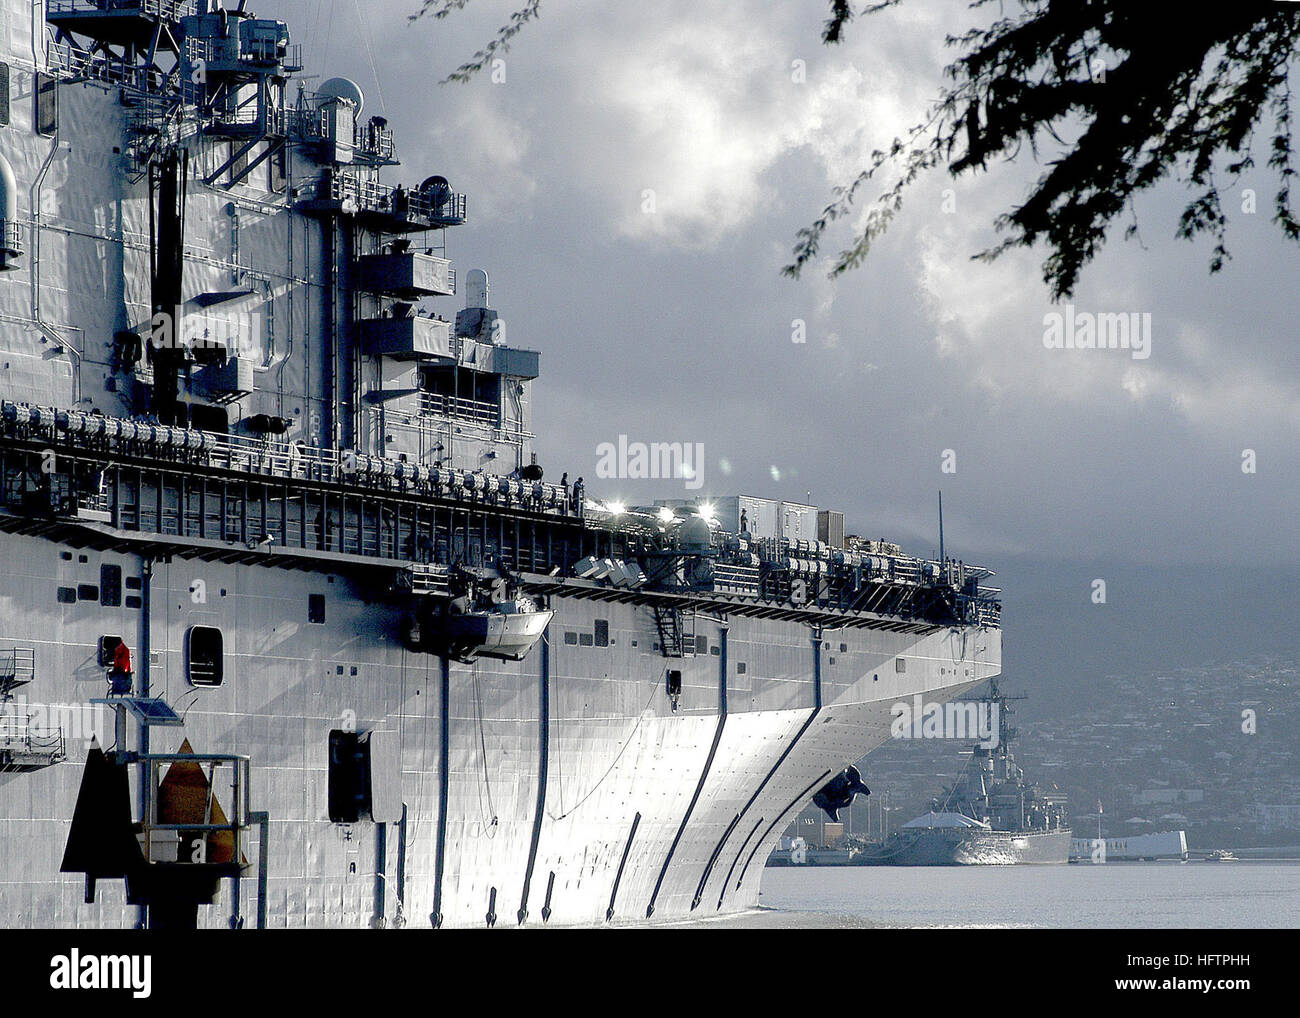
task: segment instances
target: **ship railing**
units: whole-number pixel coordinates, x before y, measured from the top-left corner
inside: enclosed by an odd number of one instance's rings
[[[199,834],[205,847],[211,834],[229,832],[233,841],[232,862],[242,865],[246,831],[249,826],[248,792],[250,785],[250,759],[247,755],[225,754],[143,754],[136,759],[147,771],[142,791],[140,837],[146,860],[162,861],[169,846],[175,845],[180,834]],[[207,788],[204,806],[205,822],[166,822],[159,819],[160,787],[164,776],[163,767],[180,763],[197,765],[203,772]],[[219,775],[228,791],[230,811],[224,823],[213,822],[220,799],[217,793]],[[168,860],[182,862],[206,862],[205,855],[198,858]],[[159,843],[159,853],[154,850],[155,840]]]
[[[430,564],[417,563],[410,566],[406,574],[412,594],[426,596],[448,596],[450,592],[450,574],[445,566],[437,566]]]
[[[503,427],[497,404],[457,397],[448,397],[433,393],[422,392],[409,397],[404,397],[384,407],[371,408],[371,425],[377,432],[385,428],[399,428],[414,431],[434,439],[444,431],[438,419],[448,419],[475,424],[485,429],[500,433],[495,436],[497,440],[515,444],[533,437],[531,433]]]
[[[743,594],[757,596],[761,589],[761,574],[757,567],[745,565],[736,565],[719,562],[714,564],[714,589],[722,592]]]
[[[79,495],[76,502],[76,506],[79,516],[99,519],[105,521],[111,518],[111,501],[107,493],[83,494]]]
[[[201,65],[211,62],[217,51],[214,40],[200,37],[187,37],[184,42],[186,58],[191,65]],[[222,43],[223,47],[229,47],[230,43],[223,39]]]
[[[293,443],[278,443],[235,435],[216,436],[216,445],[209,455],[209,462],[215,466],[248,473],[307,478],[328,482],[337,480],[352,472],[344,469],[344,459],[335,450],[304,446]]]
[[[917,560],[905,557],[894,557],[890,560],[892,564],[892,576],[897,580],[908,582],[919,582],[922,574],[921,563]]]
[[[303,56],[303,44],[291,42],[279,48],[274,59],[278,60],[279,64],[285,71],[292,72],[300,71],[304,67]],[[267,56],[267,60],[273,59]]]
[[[50,726],[39,720],[34,720],[30,713],[18,714],[5,712],[0,714],[0,752],[10,755],[38,756],[58,760],[66,758],[66,740],[61,726]]]
[[[133,178],[142,177],[154,153],[178,141],[185,108],[181,98],[174,93],[139,93],[130,117],[130,130],[133,141],[131,150],[136,160],[137,170]],[[137,367],[137,374],[145,384],[152,384],[152,366],[143,360]]]
[[[0,651],[0,695],[6,695],[19,686],[32,682],[35,676],[35,652],[33,648],[11,648]]]
[[[847,576],[860,569],[862,579],[871,581],[873,589],[882,593],[869,596],[865,603],[865,610],[879,611],[884,592],[893,590],[905,596],[898,606],[910,605],[917,589],[934,584],[951,591],[955,597],[956,613],[962,623],[998,628],[1001,620],[1000,588],[978,585],[976,595],[964,593],[965,587],[957,582],[963,573],[956,562],[951,562],[947,575],[940,561],[895,554],[860,554],[852,561],[835,561],[834,549],[824,548],[821,554],[795,553],[803,542],[781,538],[750,538],[747,551],[734,551],[740,536],[719,530],[714,537],[715,547],[721,549],[714,567],[716,590],[735,584],[731,570],[757,560],[776,581],[767,592],[782,601],[789,594],[788,583],[795,578],[810,575],[829,575],[831,580],[826,603],[838,604],[845,592],[836,570],[843,570],[840,576]],[[965,566],[966,577],[994,575],[988,568]],[[895,611],[907,612],[896,606]]]
[[[114,11],[150,15],[170,21],[179,21],[181,17],[195,13],[195,0],[46,0],[47,16]]]
[[[1001,606],[999,602],[977,599],[969,602],[967,613],[968,621],[978,625],[996,627],[1000,626]]]
[[[50,72],[63,79],[93,81],[108,85],[127,88],[137,92],[155,94],[167,91],[166,77],[154,68],[147,67],[110,54],[87,51],[65,40],[49,47],[46,53]]]
[[[713,545],[718,551],[718,565],[743,566],[757,562],[770,569],[790,572],[793,576],[833,574],[837,568],[862,570],[862,575],[883,584],[901,587],[918,587],[936,583],[959,592],[971,578],[995,575],[991,569],[949,561],[946,568],[939,560],[918,558],[898,553],[853,553],[854,559],[836,559],[839,550],[824,543],[784,538],[759,538],[719,530],[713,534]],[[595,512],[592,518],[593,525],[635,533],[628,516],[612,517],[606,512]],[[1001,610],[997,603],[1000,588],[977,584],[977,596],[960,595],[965,599],[994,605],[994,611]]]
[[[284,110],[281,117],[286,133],[303,142],[323,142],[330,139],[330,118],[327,110],[318,105],[325,97],[308,92],[299,102],[298,107]],[[394,159],[396,149],[394,130],[371,121],[354,124],[353,138],[354,156],[381,162],[388,162]]]
[[[258,73],[268,66],[279,66],[288,71],[296,71],[302,68],[302,45],[293,43],[284,44],[273,38],[253,38],[249,39],[190,37],[185,40],[186,54],[191,64],[230,68],[235,65],[241,72]]]
[[[207,454],[210,465],[243,473],[299,478],[329,483],[353,483],[361,476],[391,476],[400,464],[385,458],[368,456],[348,450],[339,451],[228,435],[215,437],[214,447]],[[477,480],[468,473],[446,470],[444,476],[460,478],[455,484],[456,489],[468,492],[487,490],[487,485],[515,484],[523,498],[523,484],[506,478],[485,477]],[[561,513],[568,513],[568,503],[555,485],[546,485],[550,492],[546,504]],[[509,431],[504,440],[518,440],[518,434]],[[394,424],[390,418],[386,423],[390,427]]]
[[[300,141],[307,142],[324,142],[330,139],[329,117],[326,110],[309,106],[284,110],[282,115],[286,134]]]
[[[386,184],[372,178],[343,173],[333,175],[331,182],[331,198],[336,201],[353,201],[363,211],[390,214],[405,219],[424,219],[435,225],[460,223],[466,219],[467,201],[465,194],[443,190],[418,191]]]
[[[224,130],[232,130],[241,134],[253,128],[261,128],[267,136],[279,137],[285,134],[289,114],[280,109],[273,109],[259,101],[256,91],[240,99],[237,93],[227,93],[220,102],[213,101],[214,93],[207,84],[182,80],[181,93],[186,104],[204,108],[209,121],[208,132],[218,134]],[[195,62],[203,62],[201,57]]]
[[[361,178],[351,174],[337,173],[331,179],[331,197],[338,201],[354,201],[360,209],[370,211],[391,211],[393,189],[381,184],[377,180]]]
[[[777,538],[756,538],[748,536],[749,550],[764,562],[784,569],[791,562],[816,562],[840,564],[834,555],[841,553],[856,556],[853,563],[872,574],[895,582],[915,585],[931,581],[959,588],[972,578],[982,579],[995,574],[988,568],[949,560],[946,564],[935,559],[922,559],[896,552],[837,549],[823,542]],[[722,547],[734,543],[742,536],[719,530],[715,538]],[[981,594],[997,594],[997,588],[980,586]]]
[[[259,123],[262,113],[257,103],[250,101],[231,110],[212,110],[212,127],[217,128],[237,128],[242,129],[256,127]],[[267,128],[270,133],[275,133],[274,124],[268,121]]]
[[[494,426],[500,422],[499,406],[493,403],[423,391],[418,394],[418,411],[422,416],[456,417]]]
[[[393,129],[369,123],[364,125],[357,125],[355,133],[355,146],[358,154],[382,161],[391,161],[395,155],[395,144]]]

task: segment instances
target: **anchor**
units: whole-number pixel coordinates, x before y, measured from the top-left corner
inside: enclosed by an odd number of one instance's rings
[[[857,794],[870,795],[870,790],[861,779],[860,773],[855,767],[850,766],[834,777],[813,796],[813,803],[824,811],[832,822],[839,822],[838,811],[849,807]]]

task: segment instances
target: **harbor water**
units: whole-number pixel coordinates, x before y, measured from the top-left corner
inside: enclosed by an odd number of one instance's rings
[[[930,867],[788,867],[767,869],[763,875],[759,909],[718,923],[742,928],[1125,928],[1294,928],[1300,925],[1300,860],[1220,863],[1113,863],[1102,865]]]

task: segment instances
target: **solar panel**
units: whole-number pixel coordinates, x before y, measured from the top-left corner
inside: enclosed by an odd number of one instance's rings
[[[183,726],[183,719],[161,698],[150,698],[121,696],[117,697],[94,699],[93,703],[111,706],[124,706],[139,720],[147,726]]]
[[[153,699],[131,698],[127,707],[147,724],[166,725],[179,725],[183,723],[179,715],[166,703],[161,698]]]

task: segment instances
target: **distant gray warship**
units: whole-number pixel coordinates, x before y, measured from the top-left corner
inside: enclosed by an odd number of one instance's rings
[[[294,80],[302,59],[284,23],[208,0],[0,0],[0,560],[7,564],[0,602],[0,924],[25,927],[164,926],[354,927],[582,924],[739,910],[755,903],[764,861],[792,814],[889,735],[891,705],[917,694],[943,702],[1000,672],[1000,606],[987,569],[910,557],[896,546],[846,537],[840,512],[737,495],[628,510],[537,464],[529,422],[539,354],[508,343],[481,270],[456,277],[443,238],[467,219],[467,198],[439,174],[402,186],[383,179],[399,164],[392,130],[347,79]],[[457,294],[463,307],[447,318],[436,309]]]
[[[975,744],[968,762],[953,785],[931,803],[931,811],[906,823],[882,844],[870,847],[855,856],[852,861],[863,865],[999,865],[1023,863],[1068,863],[1072,837],[1064,795],[1046,793],[1025,780],[1023,770],[1016,764],[1010,746],[1017,732],[1004,721],[1012,712],[1007,702],[1013,698],[1002,695],[995,680],[987,697],[979,702],[997,706],[1000,723],[996,745]]]

